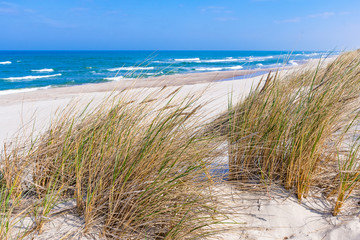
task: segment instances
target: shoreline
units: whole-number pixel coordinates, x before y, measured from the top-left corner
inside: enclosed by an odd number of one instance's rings
[[[227,81],[240,80],[255,77],[261,75],[268,74],[269,72],[296,69],[304,67],[307,65],[312,65],[312,66],[320,61],[326,61],[334,59],[338,56],[336,55],[326,58],[314,58],[306,60],[297,65],[287,66],[285,65],[277,67],[234,70],[184,73],[168,75],[163,75],[155,77],[139,78],[123,78],[107,82],[93,83],[87,83],[76,85],[52,86],[52,85],[40,87],[23,88],[15,89],[6,89],[0,91],[0,105],[4,104],[11,104],[12,101],[16,101],[20,96],[22,100],[31,100],[46,99],[52,96],[57,96],[67,94],[76,94],[98,92],[103,92],[118,91],[126,89],[159,87],[170,86],[174,86],[191,85],[203,83],[208,83],[220,81]]]
[[[316,67],[319,63],[319,59],[314,59],[304,64],[290,67],[270,68],[265,72],[264,69],[227,71],[183,74],[165,75],[159,77],[147,78],[132,80],[122,80],[115,82],[88,84],[73,86],[40,89],[33,91],[0,95],[0,127],[0,143],[3,147],[4,142],[11,142],[18,136],[28,136],[33,133],[37,134],[47,128],[55,116],[69,104],[80,103],[84,106],[90,102],[100,102],[111,94],[115,93],[119,93],[125,90],[135,94],[144,94],[144,92],[166,87],[168,91],[173,91],[181,85],[181,92],[179,95],[187,96],[190,94],[198,94],[202,95],[201,100],[204,104],[204,112],[209,112],[205,115],[214,115],[226,110],[230,92],[236,101],[240,99],[249,93],[254,85],[258,84],[270,71],[274,72],[278,71],[284,74],[295,72],[304,69]],[[327,58],[321,62],[325,64],[335,58]]]
[[[17,89],[5,90],[3,91],[11,91],[7,94],[0,94],[0,106],[3,105],[13,104],[22,101],[35,101],[49,99],[56,99],[65,95],[73,95],[87,93],[104,92],[121,91],[127,89],[145,88],[164,87],[180,86],[227,81],[241,80],[263,75],[267,74],[271,71],[278,71],[295,69],[304,65],[299,65],[299,66],[264,69],[246,70],[224,71],[197,73],[178,74],[170,75],[165,75],[157,77],[130,79],[123,79],[116,81],[101,83],[90,83],[81,85],[54,87],[49,87],[35,88],[35,90],[31,90],[31,88],[25,88],[26,91],[16,92]]]
[[[124,80],[115,82],[92,84],[87,84],[75,86],[41,89],[33,91],[4,95],[0,95],[0,127],[0,149],[2,149],[5,143],[13,142],[20,138],[32,136],[33,137],[47,129],[52,120],[64,109],[71,104],[75,104],[80,107],[85,106],[91,102],[96,105],[113,93],[119,93],[125,90],[133,98],[141,94],[148,94],[158,89],[166,87],[168,92],[174,91],[181,86],[181,90],[178,96],[187,96],[190,94],[201,94],[201,100],[204,104],[203,112],[208,113],[205,115],[214,115],[226,110],[228,98],[229,93],[236,89],[235,95],[244,96],[250,91],[253,84],[257,84],[263,77],[263,75],[251,76],[259,71],[240,70],[242,71],[235,71],[213,72],[189,74],[167,75],[159,77],[140,79],[129,81]],[[234,79],[240,76],[248,76],[244,79]],[[234,78],[226,81],[220,80]]]
[[[0,143],[2,147],[5,142],[13,142],[19,136],[29,136],[32,134],[38,134],[46,129],[49,125],[54,117],[69,104],[80,103],[84,106],[90,102],[100,102],[112,93],[119,93],[126,90],[134,94],[144,94],[144,92],[166,87],[169,91],[173,91],[181,85],[181,92],[179,96],[186,96],[190,94],[199,94],[203,95],[201,101],[204,102],[204,112],[208,112],[208,115],[214,115],[226,110],[229,93],[233,92],[234,99],[238,100],[246,96],[257,83],[270,71],[279,71],[285,74],[308,68],[317,66],[319,60],[315,59],[304,64],[292,67],[272,68],[264,72],[264,69],[227,71],[183,74],[165,75],[158,77],[130,80],[122,80],[114,82],[90,84],[42,89],[31,91],[4,95],[0,95],[0,127]],[[329,61],[332,59],[325,59]]]

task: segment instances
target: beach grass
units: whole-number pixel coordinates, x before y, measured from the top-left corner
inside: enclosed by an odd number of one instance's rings
[[[83,219],[82,234],[92,234],[111,239],[177,239],[198,238],[210,233],[208,226],[216,221],[217,212],[211,197],[209,189],[211,183],[208,179],[208,167],[217,147],[213,137],[199,135],[200,120],[193,117],[200,108],[195,97],[188,97],[175,100],[178,90],[166,95],[161,90],[129,102],[125,96],[111,97],[92,110],[86,108],[81,112],[68,108],[36,141],[21,145],[4,152],[1,161],[1,170],[3,174],[3,191],[6,195],[5,206],[10,200],[15,208],[20,206],[14,203],[20,199],[22,202],[33,201],[22,215],[8,220],[18,221],[29,216],[33,219],[32,224],[21,233],[24,237],[40,235],[44,224],[51,220],[56,204],[67,202],[75,202],[74,212]],[[10,209],[5,212],[12,214]],[[2,231],[7,234],[7,230]]]
[[[75,216],[80,222],[80,226],[61,233],[61,239],[84,237],[99,239],[201,239],[214,233],[214,229],[222,230],[223,215],[212,193],[216,184],[223,184],[221,177],[210,175],[221,166],[216,164],[218,158],[229,157],[229,180],[254,184],[278,184],[295,193],[299,201],[310,195],[315,188],[333,200],[333,215],[339,214],[345,202],[358,189],[360,178],[360,166],[359,161],[360,139],[358,130],[360,125],[359,99],[360,85],[360,50],[343,54],[326,66],[320,60],[317,67],[282,75],[277,73],[270,73],[243,99],[236,103],[229,99],[228,111],[212,121],[203,117],[200,95],[179,96],[180,88],[169,93],[166,87],[148,92],[135,91],[135,96],[126,91],[111,95],[100,103],[90,102],[85,106],[70,105],[60,112],[47,129],[34,138],[6,145],[0,157],[0,239],[32,239],[41,236],[47,225],[62,214]],[[223,142],[227,142],[227,150],[223,151]]]
[[[358,124],[358,105],[360,85],[360,51],[344,53],[328,66],[323,66],[321,60],[316,68],[279,77],[277,73],[269,75],[262,83],[255,87],[246,99],[236,104],[230,104],[229,110],[220,121],[227,130],[229,150],[229,176],[231,180],[248,181],[261,181],[267,184],[274,182],[280,183],[287,189],[293,190],[300,201],[309,194],[311,187],[321,185],[324,189],[337,188],[339,196],[334,207],[334,216],[338,213],[340,204],[343,200],[343,191],[351,192],[349,187],[353,188],[358,184],[359,162],[357,157],[358,147],[352,147],[348,153],[343,147],[346,136],[353,134],[349,125]],[[344,161],[339,161],[339,154],[344,154],[350,156]],[[342,174],[346,168],[347,174]],[[346,175],[351,172],[351,176]]]

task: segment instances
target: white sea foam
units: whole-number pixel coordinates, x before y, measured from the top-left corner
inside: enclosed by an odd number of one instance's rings
[[[214,59],[206,60],[202,60],[199,62],[210,63],[225,62],[235,62],[244,61],[247,59],[243,58],[234,58],[228,57],[230,58],[220,59]]]
[[[155,68],[153,67],[120,67],[116,68],[106,69],[109,71],[130,71],[145,70],[152,70]]]
[[[298,66],[299,64],[294,60],[290,60],[289,63],[294,66]]]
[[[181,62],[195,62],[200,61],[200,58],[185,58],[183,59],[174,59],[174,61]]]
[[[266,64],[264,68],[275,68],[284,67],[284,64],[282,63],[275,63],[273,64]]]
[[[255,65],[261,67],[264,65],[260,63],[259,63]]]
[[[239,62],[246,61],[246,59],[245,58],[241,58],[225,57],[227,58],[219,59],[208,59],[200,60],[200,58],[190,58],[178,59],[174,59],[173,61],[180,62],[187,62],[204,63],[209,63],[226,62]],[[158,61],[153,61],[153,63],[172,63],[172,61]]]
[[[48,69],[44,68],[46,69],[32,70],[30,71],[37,72],[52,72],[55,70],[53,69]]]
[[[229,70],[234,70],[241,69],[244,67],[240,66],[233,66],[229,67],[205,67],[195,68],[196,71],[214,71]]]
[[[4,65],[7,64],[11,64],[13,62],[9,61],[3,61],[5,62],[0,62],[0,64]]]
[[[61,76],[60,72],[59,74],[47,75],[35,76],[31,76],[17,77],[1,78],[4,80],[10,81],[27,80],[32,80],[44,78],[48,78],[57,76]]]
[[[199,68],[195,68],[196,71],[219,71],[224,69],[220,67],[211,67],[205,68],[207,67],[203,67]]]
[[[298,56],[311,57],[322,55],[322,53],[313,53],[305,54],[307,53],[304,53],[300,54],[295,54],[295,56]]]
[[[31,88],[18,89],[4,90],[0,91],[0,95],[6,95],[10,94],[19,93],[30,92],[43,89],[48,89],[52,86],[45,86],[47,87]]]
[[[224,62],[232,62],[235,60],[229,59],[212,59],[208,60],[205,60],[199,61],[205,63],[209,63]]]
[[[123,79],[123,76],[117,76],[115,77],[111,77],[105,78],[106,80],[115,81],[119,81]]]
[[[233,66],[231,67],[225,67],[225,69],[235,70],[244,68],[241,66]]]
[[[274,58],[274,56],[270,56],[258,57],[254,57],[250,56],[252,57],[248,57],[248,60],[252,62],[255,61],[265,61],[265,60]]]

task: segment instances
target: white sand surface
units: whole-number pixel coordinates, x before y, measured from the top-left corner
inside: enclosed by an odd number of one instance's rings
[[[80,109],[91,101],[98,103],[111,94],[115,94],[131,86],[131,90],[126,90],[126,95],[136,98],[141,94],[145,95],[160,89],[165,85],[169,93],[181,86],[181,91],[176,95],[180,97],[192,94],[201,94],[200,102],[204,104],[204,112],[219,113],[226,110],[227,106],[228,98],[231,92],[234,92],[234,99],[246,95],[250,90],[253,85],[258,83],[263,76],[262,75],[251,78],[229,81],[213,82],[214,79],[228,78],[235,75],[224,72],[214,75],[214,73],[200,75],[194,74],[196,80],[188,81],[192,76],[191,74],[183,75],[177,75],[158,78],[158,83],[153,79],[151,85],[148,79],[144,80],[140,79],[130,85],[128,80],[110,83],[100,84],[92,84],[81,86],[47,89],[39,90],[31,92],[17,93],[5,95],[0,95],[0,147],[5,142],[11,142],[18,135],[21,137],[27,136],[33,132],[35,136],[46,128],[57,114],[60,111],[68,105],[77,102],[77,105]],[[207,76],[211,80],[205,80]]]
[[[333,240],[353,240],[360,239],[360,221],[358,212],[347,213],[339,216],[332,216],[329,202],[323,198],[307,197],[300,205],[294,194],[292,194],[279,187],[275,186],[264,189],[244,187],[229,183],[218,184],[215,191],[219,202],[223,203],[223,209],[228,215],[229,219],[223,221],[228,228],[227,230],[208,239],[238,240],[238,239],[261,240],[275,239],[320,240],[324,239]]]

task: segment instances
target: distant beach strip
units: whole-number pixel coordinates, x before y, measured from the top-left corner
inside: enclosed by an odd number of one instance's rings
[[[324,58],[330,55],[338,55],[338,52],[317,52],[313,51],[301,52],[267,51],[0,51],[0,90],[1,94],[25,91],[33,89],[78,85],[114,81],[131,80],[139,78],[148,78],[166,75],[241,70],[256,70],[257,74],[265,73],[270,69],[282,67],[300,65],[311,59]],[[239,76],[230,80],[243,78],[247,76]]]

